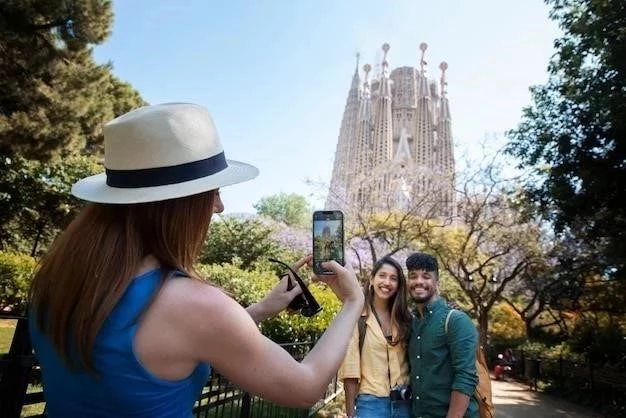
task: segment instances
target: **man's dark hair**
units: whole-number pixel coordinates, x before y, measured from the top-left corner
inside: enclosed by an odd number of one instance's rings
[[[438,263],[435,257],[431,255],[424,253],[412,253],[406,260],[406,266],[408,271],[415,270],[422,270],[431,272],[435,272],[438,277]]]

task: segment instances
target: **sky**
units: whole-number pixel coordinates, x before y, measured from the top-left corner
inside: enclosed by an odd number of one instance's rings
[[[355,66],[357,52],[361,55],[360,66],[368,62],[375,68],[385,41],[392,46],[387,56],[391,67],[418,66],[420,42],[429,44],[426,56],[429,76],[439,78],[439,62],[448,62],[447,78],[456,161],[478,153],[478,146],[486,136],[501,133],[516,126],[520,119],[522,109],[530,103],[529,86],[547,82],[547,64],[553,53],[553,41],[561,34],[556,24],[548,19],[549,8],[540,0],[395,0],[391,1],[373,0],[231,0],[222,2],[201,0],[114,0],[114,24],[111,37],[93,51],[98,62],[112,62],[115,75],[133,85],[148,103],[193,102],[207,107],[215,121],[227,158],[248,162],[260,168],[260,175],[253,181],[224,188],[221,193],[228,213],[255,212],[253,205],[263,197],[283,192],[300,194],[308,197],[315,208],[321,208],[330,178],[342,115]]]

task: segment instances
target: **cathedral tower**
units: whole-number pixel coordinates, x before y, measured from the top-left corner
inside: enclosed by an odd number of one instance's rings
[[[370,79],[371,65],[363,65],[363,81],[358,67],[359,56],[346,103],[337,144],[330,187],[326,203],[326,209],[341,209],[347,212],[367,213],[394,210],[410,210],[427,217],[448,217],[454,214],[454,162],[450,112],[445,77],[448,66],[444,61],[439,66],[441,73],[439,81],[428,77],[426,57],[427,43],[421,43],[418,68],[408,66],[391,69],[388,59],[390,44],[384,43],[382,61],[376,65],[381,71]]]

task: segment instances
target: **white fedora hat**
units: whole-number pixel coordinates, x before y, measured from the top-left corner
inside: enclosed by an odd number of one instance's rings
[[[104,126],[104,158],[105,173],[84,178],[74,184],[71,191],[74,196],[92,202],[118,204],[126,204],[159,201],[187,196],[254,179],[259,173],[257,168],[248,164],[226,159],[218,134],[208,110],[202,106],[186,103],[167,103],[138,108],[111,121]]]

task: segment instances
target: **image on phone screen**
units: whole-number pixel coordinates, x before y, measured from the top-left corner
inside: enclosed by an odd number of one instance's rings
[[[313,222],[313,263],[314,271],[318,274],[328,273],[321,267],[321,262],[334,260],[343,265],[344,263],[344,225],[342,212],[338,211],[319,211],[314,213]]]

